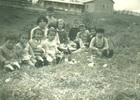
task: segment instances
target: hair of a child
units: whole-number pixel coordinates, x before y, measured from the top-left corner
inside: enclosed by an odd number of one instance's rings
[[[106,31],[102,28],[97,28],[96,31],[96,33],[104,33]]]
[[[29,33],[27,31],[23,31],[22,32],[21,31],[19,35],[19,39],[23,36],[27,36],[29,41]]]
[[[83,24],[83,23],[79,25],[79,29],[81,27],[86,27],[85,24]]]
[[[46,21],[46,25],[48,23],[48,19],[44,16],[42,15],[38,17],[37,20],[37,24],[38,26],[42,19],[45,23]]]
[[[48,6],[47,11],[49,11],[53,12],[54,10],[54,8],[53,7],[49,7]]]
[[[51,31],[55,32],[56,35],[56,29],[54,27],[50,27],[48,30],[47,36],[48,35],[50,34],[50,30]]]
[[[13,35],[8,35],[5,37],[5,41],[10,40],[12,40],[13,42],[13,39],[16,43],[17,41],[17,36]]]
[[[34,38],[37,31],[40,31],[43,38],[44,34],[45,33],[41,30],[43,29],[38,28],[34,30],[33,33],[33,38]]]
[[[51,22],[48,24],[48,28],[54,27],[56,30],[56,24],[53,22]]]
[[[93,28],[96,32],[96,26],[92,25],[90,25],[88,31],[89,29],[89,33]]]
[[[62,19],[58,19],[57,22],[56,27],[58,28],[59,21],[60,22],[64,23],[63,24],[63,30],[65,27],[65,21]]]

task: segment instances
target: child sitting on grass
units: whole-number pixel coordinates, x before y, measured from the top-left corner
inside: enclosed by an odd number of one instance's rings
[[[85,50],[88,46],[89,44],[88,40],[90,36],[90,34],[88,30],[86,30],[85,25],[86,24],[80,24],[79,26],[79,30],[81,30],[77,33],[76,40],[76,41],[79,46],[78,50],[76,51],[75,52],[75,53],[78,52]]]
[[[43,48],[43,43],[44,39],[43,41],[44,32],[40,29],[35,29],[34,32],[33,39],[29,40],[29,43],[32,48],[37,61],[36,66],[39,67],[43,67],[43,63],[44,63],[43,57],[45,50]]]
[[[34,54],[32,49],[28,42],[28,34],[24,33],[21,33],[19,39],[19,44],[18,42],[15,48],[16,48],[16,53],[18,57],[18,58],[20,61],[20,63],[26,64],[30,66],[30,67],[34,67],[34,66],[36,62]]]
[[[90,43],[92,38],[96,36],[96,27],[92,25],[90,25],[88,31],[89,29],[90,36],[88,42]]]
[[[30,39],[32,39],[34,35],[32,34],[34,34],[34,30],[39,28],[43,31],[44,35],[44,40],[47,36],[47,32],[48,30],[47,25],[48,21],[45,16],[39,16],[37,20],[37,25],[39,26],[37,26],[31,30],[30,37]]]
[[[59,19],[57,23],[57,32],[59,36],[60,42],[60,44],[58,48],[59,48],[59,50],[65,53],[68,53],[67,46],[69,42],[68,34],[65,30],[64,27],[65,29],[65,23],[63,19]]]
[[[68,34],[65,30],[64,27],[65,29],[65,23],[63,19],[59,19],[57,22],[57,32],[59,36],[60,42],[60,44],[68,44]]]
[[[2,66],[5,70],[10,71],[14,71],[15,69],[19,69],[20,67],[19,63],[18,62],[17,56],[16,55],[14,46],[15,46],[17,42],[17,38],[13,35],[10,35],[6,36],[5,40],[5,44],[0,47],[0,66]]]
[[[91,48],[94,52],[96,54],[101,57],[109,57],[109,58],[113,56],[113,50],[111,49],[109,49],[108,41],[103,35],[105,31],[105,30],[101,28],[97,28],[99,29],[96,29],[96,35],[91,41],[89,48]]]
[[[74,41],[76,37],[78,32],[79,32],[79,24],[78,19],[74,19],[73,21],[73,25],[69,32],[68,37],[69,35],[70,41]]]
[[[54,64],[59,63],[59,62],[62,57],[61,53],[57,48],[58,46],[55,40],[55,39],[57,32],[55,28],[54,27],[50,27],[48,31],[48,38],[44,41],[44,45],[43,46],[45,50],[45,54],[46,62],[49,64]]]

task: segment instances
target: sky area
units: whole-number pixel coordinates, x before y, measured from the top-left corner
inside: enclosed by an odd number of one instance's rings
[[[114,9],[117,10],[130,10],[140,12],[140,0],[114,0],[115,4],[114,5]]]
[[[129,10],[133,11],[138,12],[140,13],[140,0],[112,0],[115,2],[114,7],[115,10]],[[33,0],[34,3],[38,1],[39,0]],[[86,1],[84,0],[77,0],[80,1]],[[67,1],[69,0],[65,0]]]

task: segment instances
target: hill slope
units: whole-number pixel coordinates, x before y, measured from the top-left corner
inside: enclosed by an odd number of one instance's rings
[[[79,16],[81,15],[74,16],[76,15],[67,14],[56,12],[56,18],[63,18],[67,23],[67,31],[71,24],[73,18],[77,17],[81,18],[81,20],[87,24],[89,24],[92,22],[98,27],[104,27],[106,31],[105,35],[109,40],[111,47],[115,50],[115,54],[112,59],[104,59],[96,58],[89,52],[82,52],[81,54],[73,55],[73,58],[78,62],[72,65],[67,62],[58,65],[53,67],[49,66],[37,69],[38,68],[31,68],[30,70],[28,66],[24,66],[19,70],[13,72],[7,73],[0,69],[0,100],[133,100],[140,100],[140,78],[139,80],[140,74],[140,67],[139,69],[140,61],[139,63],[140,55],[139,51],[140,45],[140,40],[139,42],[140,32],[139,28],[140,26],[140,18],[135,16],[117,15],[94,15],[88,14]],[[1,25],[0,28],[1,32],[0,35],[1,39],[0,40],[2,44],[4,36],[6,35],[14,33],[15,35],[19,35],[20,30],[26,29],[30,29],[35,26],[35,22],[37,17],[41,14],[46,15],[46,12],[32,11],[21,9],[12,8],[4,7],[0,7],[0,15],[2,15],[0,21]],[[88,66],[91,62],[95,64],[92,66]]]

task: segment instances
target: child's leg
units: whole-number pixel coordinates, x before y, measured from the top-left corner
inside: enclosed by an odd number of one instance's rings
[[[37,62],[36,60],[35,65],[37,67],[43,67],[44,63],[44,59],[40,56],[36,57]]]
[[[79,48],[79,49],[73,52],[74,53],[79,53],[85,50],[85,48]]]
[[[29,65],[30,67],[34,67],[35,66],[33,62],[30,60],[25,60],[24,63]]]
[[[102,57],[107,57],[108,55],[108,51],[106,49],[102,51]]]
[[[108,52],[108,57],[111,58],[112,57],[114,53],[113,49],[109,49]]]
[[[12,65],[14,69],[20,69],[20,67],[19,63],[15,61],[16,62],[12,62],[11,65]]]
[[[10,71],[14,71],[15,70],[11,64],[6,64],[8,65],[4,65],[4,69],[9,72]]]
[[[44,62],[43,62],[45,66],[48,65],[49,65],[49,63],[46,59],[46,57],[43,57]]]

